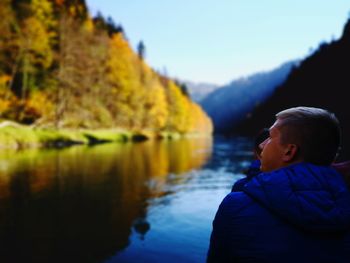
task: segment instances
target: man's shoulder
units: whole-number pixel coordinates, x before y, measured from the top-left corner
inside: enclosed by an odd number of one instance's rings
[[[239,201],[240,202],[250,202],[252,199],[243,191],[239,191],[235,192],[231,192],[225,196],[224,201],[229,202],[235,202]]]
[[[252,204],[254,203],[254,202],[251,197],[249,197],[246,193],[242,192],[231,192],[224,198],[220,206],[220,209],[232,212],[237,212],[242,209],[247,208]]]
[[[227,196],[223,199],[226,200],[228,201],[226,202],[237,201],[246,201],[251,200],[249,196],[245,193],[242,191],[238,191],[240,192],[232,192],[226,195]]]

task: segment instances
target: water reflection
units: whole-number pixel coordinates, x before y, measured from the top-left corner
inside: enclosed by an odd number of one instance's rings
[[[184,176],[183,173],[204,165],[211,156],[212,142],[206,138],[187,140],[147,142],[135,144],[113,144],[91,147],[80,146],[61,150],[33,150],[17,153],[8,151],[0,153],[0,255],[3,262],[102,262],[129,246],[131,233],[135,231],[142,241],[153,227],[148,220],[150,202],[174,194],[177,188],[166,187],[186,184],[186,180],[191,180],[192,176]]]
[[[224,196],[229,193],[232,185],[235,181],[243,176],[242,171],[246,169],[253,157],[252,148],[252,141],[246,138],[216,138],[210,160],[199,169],[194,169],[181,174],[170,173],[163,182],[161,187],[166,194],[152,197],[148,199],[147,215],[146,220],[150,228],[145,236],[140,235],[134,228],[130,237],[130,245],[110,258],[104,263],[125,263],[148,262],[152,263],[163,262],[172,263],[183,262],[205,262],[206,254],[208,248],[211,229],[211,224],[218,206]]]

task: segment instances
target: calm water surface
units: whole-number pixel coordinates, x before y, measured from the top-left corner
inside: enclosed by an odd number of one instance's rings
[[[108,144],[93,147],[79,146],[58,150],[34,150],[18,152],[0,150],[0,254],[1,262],[179,262],[204,262],[208,247],[212,221],[218,206],[224,196],[229,192],[233,182],[242,177],[242,172],[248,165],[252,157],[250,140],[243,138],[227,139],[218,138],[214,139],[187,139],[172,141],[151,141],[142,143]]]

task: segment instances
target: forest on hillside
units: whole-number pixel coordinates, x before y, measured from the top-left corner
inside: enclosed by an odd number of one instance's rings
[[[208,94],[200,103],[212,120],[214,125],[214,132],[217,134],[229,134],[234,130],[236,125],[250,115],[253,109],[261,104],[273,94],[275,88],[286,80],[286,79],[293,67],[297,67],[298,60],[286,62],[272,70],[256,73],[249,76],[240,78]]]
[[[68,128],[86,128],[95,129],[116,127],[134,131],[164,131],[184,133],[191,132],[212,132],[211,120],[200,107],[189,98],[186,87],[150,68],[144,60],[145,47],[141,41],[137,53],[132,49],[121,26],[114,23],[112,19],[105,19],[100,13],[95,17],[90,16],[84,0],[0,0],[0,89],[0,119],[43,127]]]
[[[289,107],[304,106],[308,106],[324,108],[334,113],[339,119],[342,131],[342,146],[338,160],[348,160],[350,157],[350,111],[348,110],[350,81],[349,74],[350,48],[350,17],[346,22],[342,34],[340,38],[329,43],[321,43],[317,50],[301,61],[299,65],[292,70],[285,82],[278,86],[273,94],[265,102],[254,109],[251,115],[236,126],[234,132],[247,135],[256,133],[264,127],[268,127],[273,123],[275,114],[280,111]]]

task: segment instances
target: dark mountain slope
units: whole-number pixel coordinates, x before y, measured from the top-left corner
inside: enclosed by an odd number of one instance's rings
[[[254,134],[263,127],[271,125],[274,120],[274,114],[281,110],[291,107],[298,106],[309,106],[325,108],[335,113],[342,125],[343,133],[343,148],[341,152],[340,160],[350,158],[350,112],[349,108],[350,104],[349,96],[350,88],[350,18],[345,25],[342,37],[338,40],[328,44],[322,44],[316,52],[308,57],[300,63],[299,67],[295,68],[284,83],[277,88],[272,96],[264,103],[255,109],[251,117],[247,118],[235,127],[235,132],[246,134]]]
[[[253,109],[271,95],[276,87],[285,81],[293,66],[297,65],[297,62],[288,62],[271,71],[257,73],[245,78],[241,78],[233,81],[229,84],[208,94],[200,103],[204,109],[212,119],[215,127],[215,133],[229,133],[238,122],[250,114]]]

